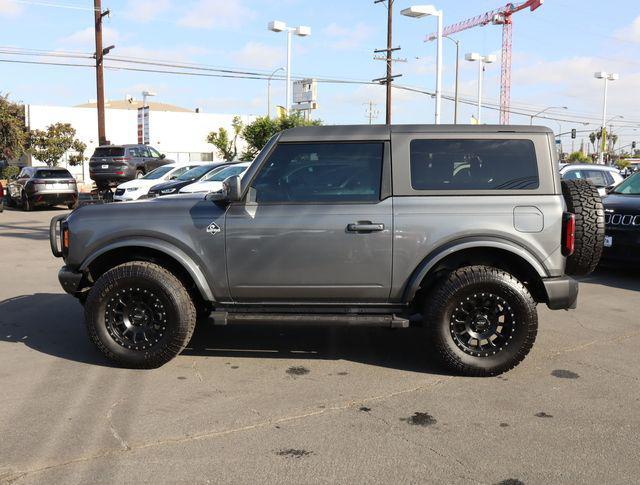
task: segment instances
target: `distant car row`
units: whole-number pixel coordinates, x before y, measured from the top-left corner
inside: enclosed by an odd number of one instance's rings
[[[243,163],[191,163],[185,164],[171,163],[158,168],[140,178],[118,185],[114,195],[114,201],[120,202],[137,200],[141,198],[155,197],[180,193],[207,193],[221,190],[223,181],[227,178],[236,175],[242,175],[251,164],[243,161]]]

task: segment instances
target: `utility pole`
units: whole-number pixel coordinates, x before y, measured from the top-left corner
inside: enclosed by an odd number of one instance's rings
[[[386,124],[390,126],[392,117],[392,95],[391,91],[392,87],[391,83],[396,77],[400,77],[402,75],[392,75],[392,62],[399,61],[406,62],[406,60],[392,58],[392,52],[395,51],[400,50],[400,47],[392,47],[392,31],[393,9],[394,0],[374,0],[375,4],[386,2],[387,12],[387,45],[386,49],[379,49],[374,51],[374,53],[380,53],[384,52],[386,55],[382,57],[375,56],[374,59],[379,60],[384,60],[386,63],[386,76],[383,78],[374,79],[373,82],[378,82],[386,85]]]
[[[365,103],[364,103],[366,107],[367,105],[366,111],[366,115],[369,121],[369,125],[371,125],[373,120],[377,118],[379,114],[379,110],[375,109],[376,103],[370,100],[369,102]]]
[[[97,97],[98,127],[98,137],[100,146],[108,143],[106,138],[105,119],[104,79],[104,64],[103,66],[104,57],[114,46],[103,49],[102,28],[102,19],[110,14],[110,10],[102,11],[101,0],[94,0],[95,37],[95,52],[94,56],[96,60],[96,75]]]

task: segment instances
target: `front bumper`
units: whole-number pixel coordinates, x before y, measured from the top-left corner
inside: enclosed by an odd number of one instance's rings
[[[71,269],[64,265],[59,271],[58,276],[59,281],[61,285],[65,292],[75,296],[80,286],[81,281],[83,277],[83,273],[75,271]]]
[[[547,296],[547,305],[551,310],[568,309],[575,309],[577,305],[577,300],[579,289],[578,282],[573,278],[566,276],[561,276],[563,277],[546,278],[542,280]]]

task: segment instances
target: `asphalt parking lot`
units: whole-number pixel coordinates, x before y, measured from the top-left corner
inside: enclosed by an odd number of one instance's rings
[[[552,312],[541,306],[538,341],[529,357],[516,369],[498,378],[473,379],[451,376],[430,360],[419,329],[404,330],[244,326],[198,329],[188,349],[178,358],[153,372],[112,368],[89,343],[84,332],[82,307],[58,287],[57,272],[61,262],[50,255],[47,221],[60,210],[40,210],[30,213],[6,210],[0,217],[0,482],[19,483],[398,483],[637,483],[640,478],[640,316],[640,273],[602,270],[583,280],[578,310]]]

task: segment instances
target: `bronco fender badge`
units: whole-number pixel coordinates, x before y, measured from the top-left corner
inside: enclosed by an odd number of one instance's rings
[[[221,232],[221,228],[214,222],[213,222],[207,227],[206,232],[212,235],[214,235],[220,232]]]

